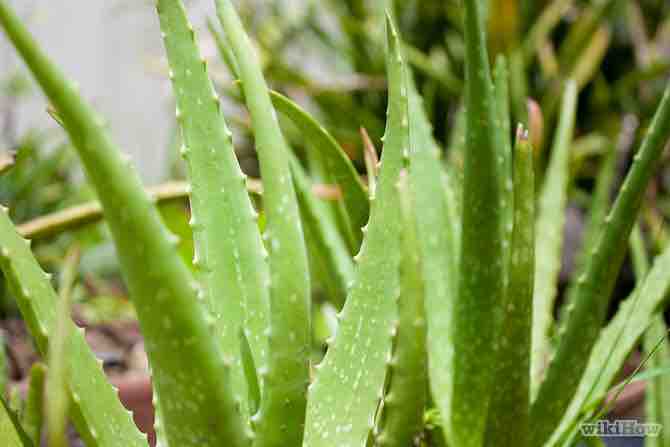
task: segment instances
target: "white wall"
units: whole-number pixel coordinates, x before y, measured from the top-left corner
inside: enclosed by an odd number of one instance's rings
[[[153,0],[10,0],[24,18],[40,43],[71,79],[79,83],[82,92],[108,120],[112,134],[119,145],[135,160],[148,184],[160,181],[166,169],[166,147],[174,114],[169,86],[164,69],[163,49]],[[55,127],[45,110],[45,101],[36,89],[37,96],[19,111],[20,127],[25,129],[30,126]],[[205,55],[212,58],[213,52],[208,34],[204,28],[204,17],[212,12],[214,0],[188,1],[189,12],[205,48]],[[5,75],[15,67],[21,67],[4,36],[0,36],[0,69]]]

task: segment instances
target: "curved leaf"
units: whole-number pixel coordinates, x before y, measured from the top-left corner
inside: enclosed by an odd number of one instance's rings
[[[263,257],[264,249],[256,221],[257,216],[246,189],[246,176],[242,173],[235,155],[231,135],[220,110],[219,102],[198,49],[194,34],[181,1],[175,0],[159,0],[160,22],[170,69],[170,75],[176,99],[183,144],[181,152],[187,163],[191,187],[191,226],[193,230],[196,252],[194,263],[202,288],[204,302],[214,322],[214,334],[224,353],[233,363],[231,374],[231,389],[236,399],[242,403],[243,413],[249,417],[248,396],[240,349],[239,332],[243,327],[256,364],[265,368],[267,353],[265,334],[268,324],[268,291],[265,286],[269,278],[268,268]]]
[[[262,398],[260,411],[253,417],[256,430],[254,444],[260,446],[299,445],[302,440],[306,402],[306,391],[309,380],[309,366],[311,342],[310,305],[310,288],[307,255],[296,195],[291,177],[288,146],[281,131],[255,51],[230,0],[217,0],[217,12],[236,59],[245,99],[251,118],[264,189],[263,206],[267,219],[264,237],[269,254],[270,276],[270,313],[268,367],[261,370]]]
[[[271,97],[274,105],[280,112],[291,120],[301,132],[316,160],[321,164],[326,177],[324,181],[329,184],[337,185],[342,193],[342,204],[344,208],[338,208],[338,216],[344,224],[348,243],[352,251],[358,250],[362,239],[361,228],[366,224],[369,217],[369,203],[367,194],[358,174],[350,160],[342,148],[336,141],[317,121],[298,105],[286,97],[277,92],[271,91]]]
[[[546,376],[531,407],[532,446],[539,446],[547,440],[566,411],[588,365],[590,354],[597,340],[617,274],[625,256],[627,240],[639,210],[645,190],[670,135],[670,86],[668,86],[656,112],[655,116],[638,152],[611,211],[606,218],[601,234],[588,261],[584,274],[578,279],[573,308],[567,311],[565,325],[558,330],[560,338],[555,357],[548,367]],[[572,374],[564,374],[567,369]]]
[[[356,257],[358,264],[354,283],[340,316],[336,336],[318,370],[309,392],[304,447],[364,446],[373,427],[378,404],[383,397],[385,376],[391,355],[391,331],[397,315],[395,301],[398,295],[399,235],[399,223],[400,219],[396,184],[403,164],[403,152],[408,143],[407,94],[403,95],[403,68],[399,48],[398,37],[389,19],[387,23],[389,96],[389,115],[382,158],[382,165],[365,237],[360,252]]]

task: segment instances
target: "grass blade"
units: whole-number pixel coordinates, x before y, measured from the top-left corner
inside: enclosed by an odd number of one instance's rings
[[[267,219],[266,232],[264,236],[269,254],[270,276],[270,315],[268,368],[261,371],[263,397],[260,410],[254,417],[257,432],[254,444],[260,446],[299,445],[302,440],[306,402],[306,391],[309,380],[309,356],[311,344],[310,313],[310,289],[307,256],[297,201],[289,166],[289,149],[282,134],[255,51],[230,0],[217,0],[217,13],[237,61],[243,92],[251,117],[264,188],[263,204]]]
[[[581,377],[587,367],[591,351],[598,338],[601,324],[605,317],[609,297],[626,251],[626,242],[638,213],[646,187],[654,171],[670,133],[670,85],[666,90],[651,124],[616,200],[606,220],[600,237],[588,262],[584,275],[579,278],[575,296],[574,308],[567,313],[565,325],[559,331],[560,339],[554,360],[548,366],[546,377],[531,408],[532,446],[543,444],[551,434],[570,403],[570,398],[577,389]],[[564,374],[569,369],[572,374]]]
[[[486,444],[492,446],[528,446],[530,390],[530,359],[534,274],[535,228],[534,160],[532,148],[528,140],[528,133],[520,126],[517,132],[517,139],[514,158],[514,218],[511,248],[507,305],[505,316],[499,338],[498,364],[496,371],[497,383],[495,392],[490,405]]]
[[[364,446],[372,429],[378,405],[383,396],[385,378],[391,355],[391,333],[396,314],[396,300],[399,290],[398,280],[400,219],[396,186],[403,163],[403,152],[408,143],[407,95],[402,96],[403,80],[403,69],[398,37],[389,20],[387,22],[389,98],[389,112],[381,168],[366,234],[360,251],[356,258],[358,263],[355,281],[342,311],[336,336],[318,370],[309,391],[308,408],[304,447],[329,447],[335,445]]]
[[[555,135],[549,164],[542,189],[539,196],[538,215],[536,234],[541,235],[536,241],[536,253],[535,280],[533,298],[533,341],[531,361],[532,395],[536,394],[550,351],[550,334],[553,324],[554,305],[558,290],[558,276],[560,271],[567,196],[570,176],[569,171],[570,151],[574,130],[577,106],[577,87],[575,82],[568,82],[563,96],[558,128]]]

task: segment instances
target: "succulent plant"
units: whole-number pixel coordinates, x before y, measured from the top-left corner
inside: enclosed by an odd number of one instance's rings
[[[664,250],[605,329],[606,310],[646,188],[670,134],[670,87],[666,92],[614,203],[608,210],[607,194],[595,195],[591,211],[598,230],[584,241],[583,264],[559,322],[553,318],[567,184],[568,152],[574,133],[577,83],[565,81],[549,166],[543,178],[534,172],[534,154],[527,130],[521,124],[512,142],[507,64],[502,55],[490,70],[481,1],[464,0],[466,63],[463,168],[442,160],[391,14],[386,17],[388,113],[381,161],[367,191],[340,145],[316,120],[292,101],[268,89],[248,36],[230,0],[216,0],[223,33],[221,41],[249,111],[262,178],[262,222],[249,194],[218,99],[181,0],[157,0],[157,10],[168,59],[190,183],[191,220],[196,252],[192,270],[175,251],[175,242],[129,162],[121,156],[99,116],[40,49],[5,1],[0,0],[0,23],[55,109],[99,198],[142,329],[153,378],[158,443],[171,446],[366,446],[449,445],[461,447],[571,445],[579,438],[579,424],[595,417],[624,360],[649,325],[657,322],[670,288],[670,250]],[[68,362],[49,361],[47,399],[57,400],[46,416],[54,419],[69,401],[69,416],[86,444],[94,446],[141,446],[147,443],[116,396],[82,334],[67,317],[67,296],[59,297],[4,210],[0,214],[0,265],[41,354],[61,351]],[[312,365],[312,269],[329,285],[338,310],[336,328],[322,360]],[[326,204],[314,196],[309,176],[286,142],[276,110],[293,122],[311,146],[311,159],[324,180],[337,188],[338,200]],[[24,419],[2,403],[0,436],[7,446],[39,445],[36,410]],[[440,412],[439,429],[425,432],[428,409]],[[50,440],[57,444],[63,421],[48,424]],[[35,371],[35,388],[45,373]]]

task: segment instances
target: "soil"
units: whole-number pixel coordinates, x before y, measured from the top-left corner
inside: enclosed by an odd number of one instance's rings
[[[132,411],[135,422],[141,431],[149,435],[151,445],[154,445],[152,393],[143,341],[137,323],[133,321],[117,322],[91,326],[75,316],[75,323],[79,326],[85,328],[85,336],[95,355],[103,361],[103,367],[110,380],[118,389],[120,398],[126,408]],[[31,365],[40,359],[22,320],[18,319],[0,320],[0,331],[4,335],[8,360],[9,386],[18,388],[23,394],[27,387],[27,381]],[[71,429],[71,446],[77,446],[82,444]]]

